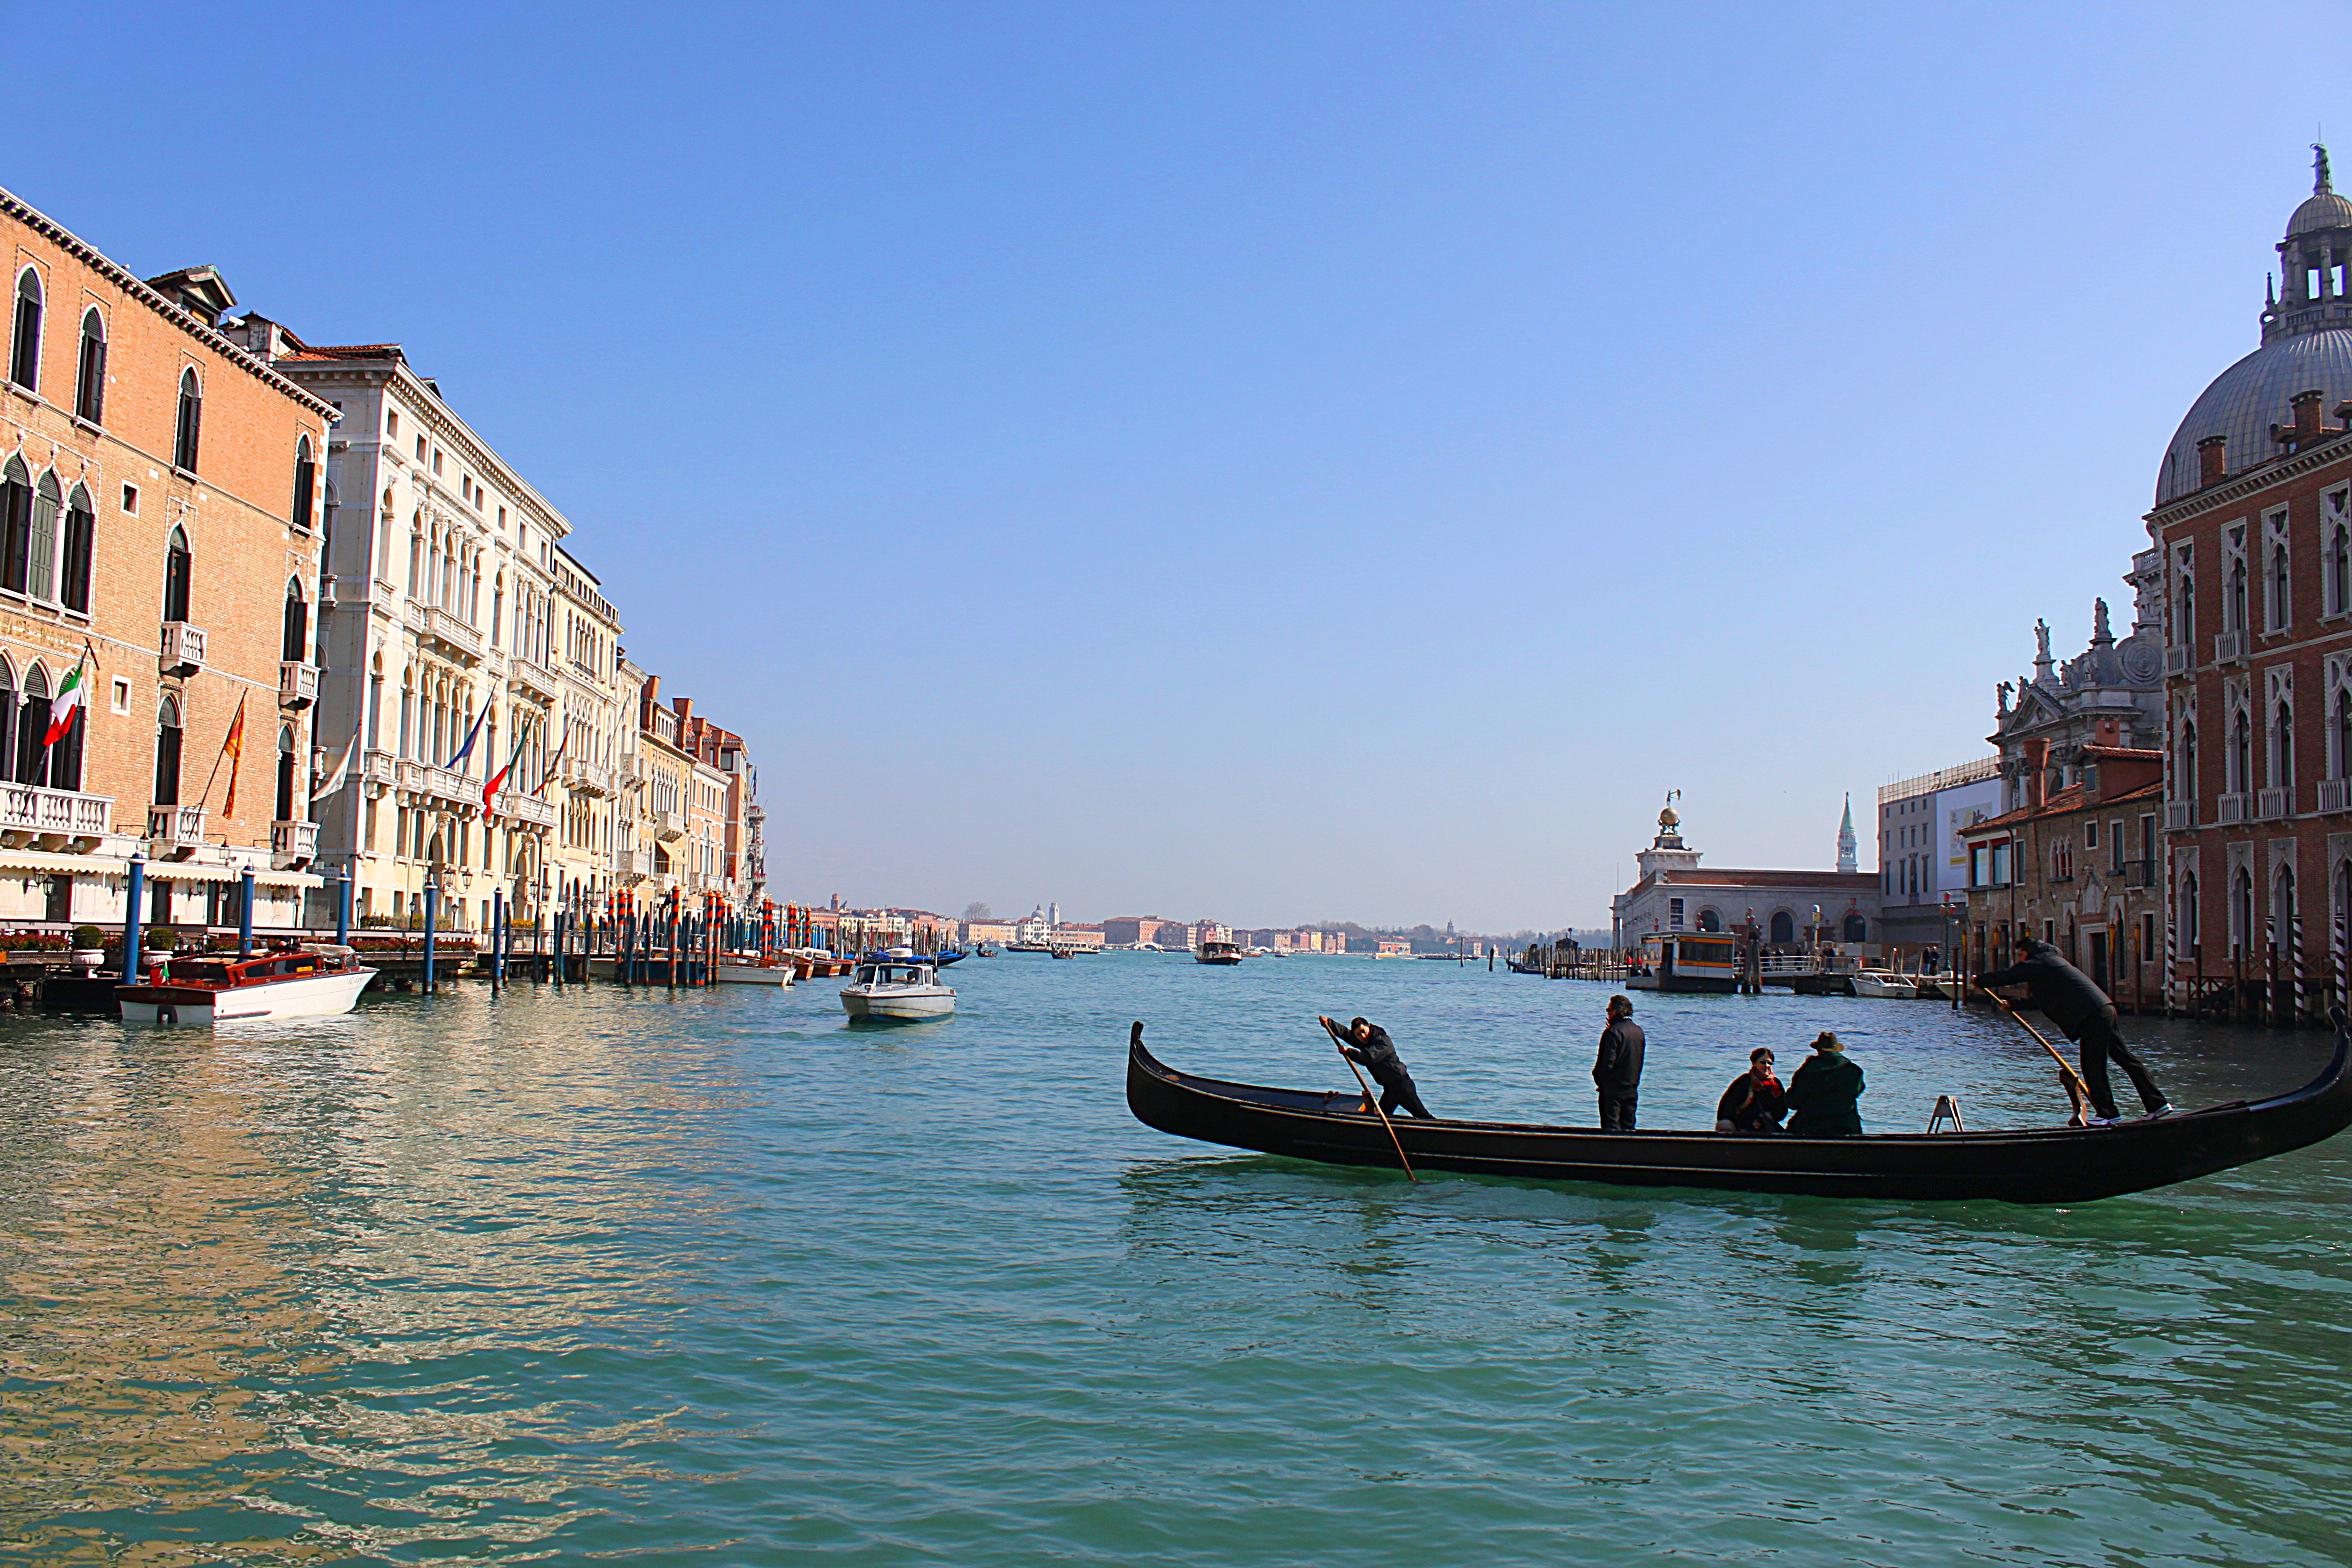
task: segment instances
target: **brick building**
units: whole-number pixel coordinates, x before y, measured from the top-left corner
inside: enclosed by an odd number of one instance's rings
[[[2124,1007],[2145,1008],[2163,1002],[2162,900],[2160,867],[2164,757],[2160,750],[2096,745],[2078,748],[2065,783],[2050,789],[2049,741],[2034,740],[2022,779],[2027,801],[2018,808],[1959,830],[1968,862],[1966,964],[1972,972],[2008,964],[2024,936],[2051,941]]]
[[[298,918],[316,834],[308,819],[312,626],[325,507],[319,470],[336,410],[242,350],[219,326],[235,298],[212,268],[190,268],[144,282],[11,194],[0,192],[10,291],[6,372],[0,392],[0,918],[37,921],[120,920],[130,858],[150,858],[150,918],[177,924],[234,923],[240,870],[256,871],[259,924],[291,924]],[[81,713],[55,748],[43,744],[54,701],[86,651]],[[215,765],[242,708],[242,756]]]
[[[2314,193],[2295,209],[2278,249],[2284,273],[2261,317],[2261,346],[2222,373],[2195,402],[2166,449],[2147,526],[2162,576],[2165,625],[2168,899],[2181,1000],[2226,993],[2281,1018],[2316,1013],[2327,993],[2343,989],[2346,917],[2352,913],[2352,434],[2352,201],[2332,191],[2324,149],[2318,151]]]

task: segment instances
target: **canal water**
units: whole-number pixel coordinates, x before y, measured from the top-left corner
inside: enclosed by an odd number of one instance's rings
[[[1589,1064],[1607,990],[1434,963],[1295,958],[1213,970],[1170,956],[1004,957],[961,964],[953,1022],[850,1029],[828,982],[789,993],[483,992],[372,1000],[350,1019],[206,1037],[27,1021],[0,1033],[0,1560],[12,1563],[688,1563],[1370,1565],[1597,1562],[2313,1564],[2344,1561],[2342,1482],[2352,1470],[2352,1258],[2345,1245],[2352,1139],[2165,1192],[2062,1211],[1647,1193],[1322,1168],[1169,1140],[1127,1117],[1120,1085],[1130,1018],[1172,1063],[1267,1082],[1346,1084],[1313,1014],[1365,1012],[1388,1025],[1438,1111],[1590,1123]],[[1815,1027],[1837,1027],[1870,1077],[1863,1109],[1879,1128],[1921,1127],[1937,1092],[1957,1092],[1972,1124],[2049,1123],[2064,1111],[2048,1061],[2007,1024],[1922,1003],[1649,997],[1645,1122],[1699,1126],[1755,1042],[1794,1065]],[[2151,1026],[2149,1056],[2183,1105],[2298,1084],[2320,1063],[2318,1041]]]

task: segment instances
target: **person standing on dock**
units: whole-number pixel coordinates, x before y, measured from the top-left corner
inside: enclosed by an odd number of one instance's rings
[[[1620,993],[1610,998],[1606,1011],[1607,1022],[1600,1039],[1593,1075],[1598,1093],[1600,1125],[1603,1131],[1635,1132],[1638,1091],[1646,1044],[1643,1029],[1632,1020],[1633,1003]]]
[[[1975,984],[1988,990],[2011,985],[2026,985],[2028,1000],[2080,1046],[2080,1073],[2098,1123],[2111,1125],[2120,1120],[2108,1070],[2109,1059],[2120,1065],[2151,1116],[2167,1114],[2172,1109],[2147,1068],[2121,1038],[2117,1010],[2103,991],[2050,943],[2029,937],[2021,945],[2021,961],[2002,969],[1978,975]]]
[[[1380,1110],[1393,1113],[1400,1108],[1419,1119],[1434,1119],[1417,1094],[1417,1088],[1386,1031],[1361,1016],[1354,1018],[1344,1033],[1330,1017],[1319,1015],[1319,1021],[1338,1041],[1342,1053],[1368,1070],[1373,1080],[1381,1086]]]

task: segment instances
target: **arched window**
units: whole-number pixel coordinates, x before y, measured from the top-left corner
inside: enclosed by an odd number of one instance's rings
[[[44,600],[55,600],[58,529],[62,500],[61,488],[54,473],[44,473],[39,481],[32,508],[28,547],[29,591],[33,597]]]
[[[2250,721],[2242,709],[2235,716],[2232,723],[2228,763],[2231,777],[2226,781],[2230,793],[2242,793],[2250,788],[2251,768]]]
[[[1703,933],[1719,933],[1721,929],[1721,918],[1718,912],[1712,908],[1703,908],[1700,913],[1697,929]]]
[[[86,699],[76,705],[69,728],[47,750],[47,782],[50,788],[77,792],[82,786],[84,742],[88,724],[89,705]],[[86,681],[91,678],[92,672],[85,670],[82,677]]]
[[[46,734],[50,720],[50,685],[45,671],[37,662],[26,671],[16,739],[16,756],[12,775],[19,783],[37,785],[45,783],[47,757]]]
[[[33,494],[30,474],[20,460],[12,457],[0,472],[0,587],[20,594],[26,590],[28,579],[30,534]]]
[[[2176,793],[2182,800],[2195,801],[2198,786],[2197,773],[2198,760],[2196,727],[2194,719],[2184,719],[2181,728],[2179,767]]]
[[[14,328],[10,366],[10,380],[29,391],[37,391],[40,357],[40,339],[43,317],[43,297],[40,279],[35,268],[27,266],[20,272],[15,293]]]
[[[2273,732],[2272,787],[2291,789],[2294,783],[2293,766],[2292,713],[2288,703],[2282,699],[2275,708]]]
[[[306,658],[309,640],[308,608],[298,579],[288,578],[283,613],[283,628],[281,658],[288,662],[301,662]]]
[[[2332,530],[2330,548],[2333,588],[2332,610],[2340,613],[2352,604],[2352,530],[2340,524]]]
[[[184,369],[179,385],[177,417],[175,430],[174,465],[181,470],[192,473],[196,470],[199,456],[201,425],[201,382],[193,366]]]
[[[2338,779],[2352,777],[2352,687],[2339,688],[2334,708],[2332,731],[2334,769],[2332,776]]]
[[[2283,968],[2286,952],[2292,941],[2292,929],[2295,918],[2295,890],[2292,866],[2282,864],[2278,869],[2274,883],[2270,928],[2267,934],[2269,944],[2278,949]]]
[[[182,714],[176,698],[167,694],[159,703],[158,732],[155,761],[153,799],[157,805],[174,805],[179,803],[182,744]]]
[[[2180,886],[2178,910],[2176,916],[2176,939],[2180,951],[2194,956],[2200,944],[2201,934],[2200,914],[2197,895],[2198,885],[2197,876],[2193,871],[2183,873]]]
[[[84,312],[81,327],[75,410],[77,417],[94,425],[103,423],[107,345],[104,317],[95,305]]]
[[[294,470],[294,485],[292,501],[292,523],[295,528],[307,532],[312,528],[314,513],[314,493],[316,486],[316,467],[312,444],[307,434],[299,436]]]
[[[2225,609],[2230,625],[2224,629],[2243,632],[2247,625],[2247,599],[2248,577],[2244,556],[2240,555],[2232,560],[2229,581],[2229,596]]]
[[[12,667],[5,657],[0,657],[0,777],[8,777],[15,755],[14,742],[18,717],[17,707],[16,678]]]
[[[2184,648],[2194,648],[2196,637],[2195,589],[2193,576],[2185,571],[2180,578],[2178,645]]]
[[[1794,917],[1789,911],[1781,910],[1774,913],[1769,924],[1769,941],[1774,944],[1791,944],[1796,938]]]
[[[167,543],[165,592],[162,619],[168,622],[189,620],[192,582],[192,553],[184,529],[175,524]]]
[[[2241,867],[2234,877],[2231,909],[2232,917],[2231,946],[2233,954],[2250,950],[2252,946],[2253,928],[2253,894],[2250,874]]]
[[[93,502],[86,488],[78,483],[67,501],[59,591],[60,602],[69,610],[87,614],[91,606],[90,592],[94,551],[95,517]]]
[[[296,751],[292,727],[282,725],[278,738],[276,772],[275,821],[297,821],[295,806],[296,770]]]

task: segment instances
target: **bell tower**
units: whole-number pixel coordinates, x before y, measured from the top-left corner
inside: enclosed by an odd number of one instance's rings
[[[1649,848],[1636,854],[1641,877],[1648,878],[1662,871],[1687,871],[1696,868],[1701,858],[1701,853],[1686,846],[1679,832],[1679,815],[1675,807],[1680,791],[1670,791],[1658,818],[1658,832]]]

